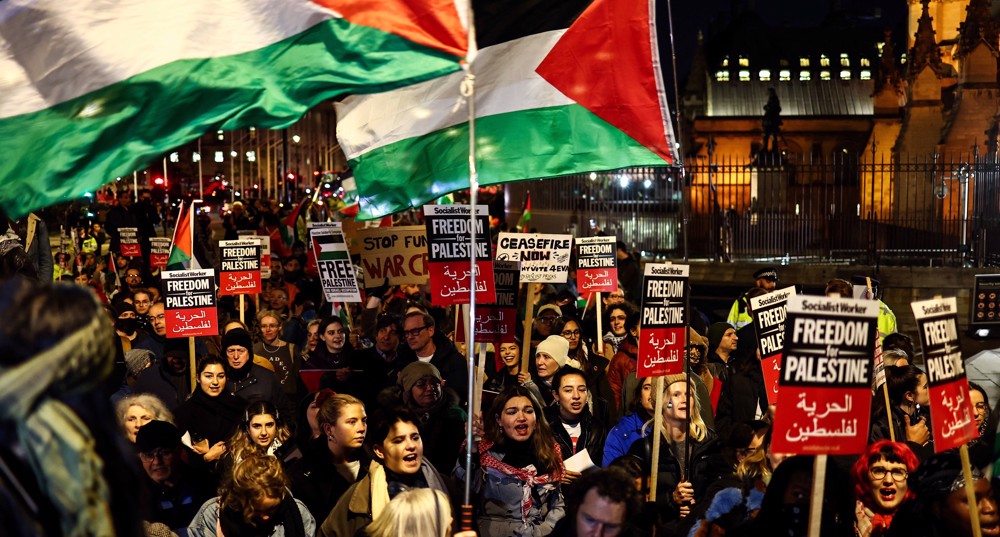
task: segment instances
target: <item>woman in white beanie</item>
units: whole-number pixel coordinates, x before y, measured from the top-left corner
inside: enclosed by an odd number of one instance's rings
[[[531,380],[524,385],[534,391],[545,407],[550,406],[554,400],[551,381],[561,367],[568,364],[579,369],[580,365],[577,361],[568,358],[569,342],[560,335],[551,335],[537,345],[535,352],[535,359],[536,371]]]

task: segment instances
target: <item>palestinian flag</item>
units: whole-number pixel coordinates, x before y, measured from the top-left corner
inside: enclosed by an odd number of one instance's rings
[[[674,141],[669,121],[655,29],[654,0],[473,0],[479,50],[474,62],[476,98],[477,165],[481,185],[635,166],[664,166],[674,163]],[[376,95],[350,97],[337,104],[338,137],[356,177],[360,193],[360,219],[369,219],[416,206],[469,186],[467,107],[456,107],[464,73],[459,73]]]
[[[522,213],[517,224],[517,231],[524,233],[528,233],[528,226],[532,217],[531,210],[531,201],[530,190],[526,195],[525,202],[522,211]]]
[[[0,204],[14,218],[56,202],[71,199],[140,168],[148,162],[210,130],[252,127],[278,128],[288,126],[321,101],[349,93],[381,92],[460,70],[459,60],[468,49],[460,12],[464,18],[467,0],[221,0],[204,1],[132,0],[63,2],[56,0],[2,0],[0,6],[0,140],[4,140],[4,156],[0,160]]]
[[[181,201],[176,222],[169,256],[166,269],[170,271],[177,270],[200,269],[201,265],[195,255],[193,249],[194,241],[193,204],[186,205]]]
[[[282,220],[280,230],[281,241],[286,250],[290,252],[297,237],[297,224],[301,211],[306,204],[311,202],[313,198],[306,196],[293,211]]]

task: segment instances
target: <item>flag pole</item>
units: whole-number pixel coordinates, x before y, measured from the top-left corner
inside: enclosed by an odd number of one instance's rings
[[[466,100],[468,112],[469,136],[468,160],[469,170],[470,239],[470,273],[469,292],[470,306],[466,326],[469,327],[469,321],[475,318],[477,266],[476,262],[477,222],[476,206],[478,201],[478,190],[479,186],[476,162],[475,97],[475,78],[474,63],[476,51],[476,39],[472,1],[466,3],[467,15],[467,42],[469,50],[466,57],[466,75],[461,84],[460,93]],[[464,492],[460,515],[460,529],[464,531],[473,530],[471,495],[473,433],[472,429],[473,415],[479,410],[470,406],[470,411],[466,426],[466,450]],[[466,353],[467,361],[468,387],[467,400],[472,404],[475,400],[474,384],[476,380],[474,355],[475,343],[475,331],[472,327],[468,332]]]

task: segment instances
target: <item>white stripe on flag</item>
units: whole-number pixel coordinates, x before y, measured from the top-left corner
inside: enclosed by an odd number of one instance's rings
[[[373,149],[467,122],[465,107],[453,113],[465,72],[458,72],[447,76],[379,94],[349,97],[342,102],[335,104],[338,118],[337,135],[348,159],[353,159]],[[555,30],[480,49],[475,61],[476,115],[482,117],[531,109],[567,105],[575,102],[564,95],[534,71],[566,30]]]

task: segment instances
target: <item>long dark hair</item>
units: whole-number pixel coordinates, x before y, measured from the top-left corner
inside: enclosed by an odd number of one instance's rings
[[[498,422],[507,402],[516,397],[525,397],[531,402],[536,418],[535,429],[531,439],[535,453],[546,472],[555,471],[561,464],[561,460],[555,451],[555,440],[552,432],[542,413],[542,407],[530,390],[519,384],[508,388],[495,398],[489,412],[488,417],[484,419],[484,431],[486,439],[493,441],[497,447],[503,448],[509,440],[501,429]]]

